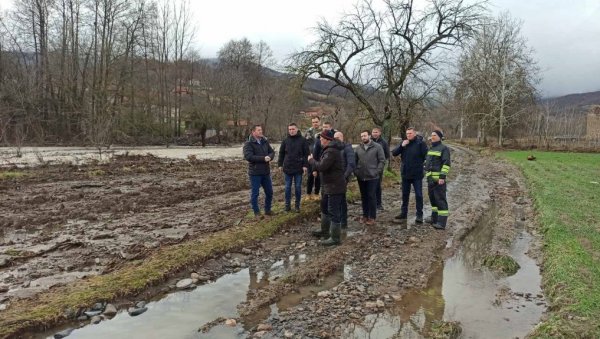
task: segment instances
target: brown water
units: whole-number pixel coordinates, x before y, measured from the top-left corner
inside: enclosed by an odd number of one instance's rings
[[[500,277],[479,265],[482,257],[487,253],[494,223],[494,213],[485,220],[465,238],[463,245],[457,254],[438,266],[425,289],[410,291],[403,299],[383,313],[367,316],[363,324],[351,326],[344,332],[343,338],[423,338],[430,329],[433,321],[459,321],[462,329],[461,338],[524,338],[540,320],[545,308],[542,298],[534,297],[541,293],[541,278],[539,269],[534,260],[526,255],[532,238],[527,232],[522,231],[513,244],[510,255],[522,266],[515,275],[508,277]],[[534,298],[528,301],[524,298],[502,292],[511,291],[518,295],[531,294]]]
[[[225,275],[213,282],[200,286],[193,290],[175,292],[167,295],[159,300],[148,303],[146,312],[136,317],[129,316],[127,312],[121,311],[113,318],[94,325],[87,325],[72,332],[69,338],[121,338],[125,339],[142,338],[236,338],[245,336],[245,332],[278,312],[299,304],[303,298],[314,295],[320,291],[329,289],[339,284],[344,278],[344,272],[340,271],[331,275],[318,285],[302,287],[298,292],[286,296],[276,303],[246,318],[240,318],[236,327],[217,325],[206,333],[197,332],[200,327],[220,317],[229,318],[238,318],[237,306],[246,300],[248,294],[251,290],[266,286],[276,279],[307,260],[306,255],[301,254],[283,259],[274,263],[268,271],[258,271],[253,268],[247,268],[235,273]],[[72,325],[51,330],[36,337],[40,338],[50,338],[64,328],[73,327]]]

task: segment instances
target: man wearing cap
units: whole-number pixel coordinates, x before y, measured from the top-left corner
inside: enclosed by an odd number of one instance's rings
[[[344,136],[341,131],[337,131],[334,135],[335,139],[338,141],[342,154],[342,158],[344,170],[344,176],[346,183],[346,188],[352,177],[356,165],[355,162],[356,158],[351,143],[344,143]],[[346,229],[348,225],[348,212],[347,199],[345,195],[342,204],[341,228]]]
[[[443,134],[441,130],[437,129],[432,132],[431,136],[432,146],[428,151],[425,163],[425,168],[428,185],[428,191],[432,209],[432,216],[426,221],[432,224],[434,228],[442,230],[445,229],[448,216],[448,206],[446,196],[446,179],[451,165],[449,148],[442,144]]]
[[[325,246],[337,245],[341,243],[341,222],[342,200],[346,192],[346,182],[344,178],[344,171],[341,152],[340,148],[334,138],[334,131],[330,130],[323,130],[320,135],[320,141],[323,148],[319,161],[315,160],[311,154],[308,158],[309,164],[321,174],[321,190],[322,194],[321,205],[321,229],[312,232],[313,235],[328,238],[320,243]]]

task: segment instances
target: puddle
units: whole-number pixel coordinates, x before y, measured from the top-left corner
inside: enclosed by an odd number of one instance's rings
[[[525,337],[539,321],[545,308],[542,298],[536,296],[541,293],[541,278],[539,269],[534,260],[526,255],[532,238],[527,232],[522,231],[512,244],[511,255],[521,267],[515,275],[508,277],[499,277],[487,269],[480,266],[479,262],[489,249],[495,216],[493,207],[485,220],[466,237],[460,250],[443,264],[439,264],[425,289],[409,291],[402,300],[382,314],[369,315],[363,324],[351,326],[344,332],[343,338],[388,338],[392,337],[411,338],[424,338],[431,327],[433,321],[459,321],[462,328],[461,338],[506,338]]]
[[[214,282],[202,285],[191,291],[180,291],[169,294],[157,301],[149,302],[146,306],[149,310],[136,317],[131,317],[127,312],[121,311],[113,318],[94,325],[87,325],[73,331],[68,338],[122,338],[126,339],[137,338],[234,338],[245,337],[248,331],[260,323],[284,310],[297,305],[306,297],[338,285],[349,273],[348,269],[331,274],[318,285],[306,286],[284,297],[276,303],[248,317],[241,318],[235,327],[220,325],[213,327],[206,333],[198,332],[200,327],[220,317],[227,318],[240,318],[236,308],[240,303],[246,301],[249,291],[266,286],[307,260],[305,253],[277,261],[267,271],[258,271],[251,267],[243,269],[239,272],[225,275]],[[56,333],[70,326],[64,326],[31,338],[51,338]]]

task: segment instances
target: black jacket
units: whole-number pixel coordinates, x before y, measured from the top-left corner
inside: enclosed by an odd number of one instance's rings
[[[342,156],[344,171],[344,176],[347,182],[350,181],[352,175],[356,166],[356,157],[351,143],[344,143],[342,151]]]
[[[260,141],[260,143],[254,138],[250,136],[243,146],[243,151],[244,159],[249,162],[249,166],[248,175],[270,175],[270,163],[265,162],[265,157],[268,156],[272,159],[274,159],[275,155],[274,149],[270,145],[267,139],[263,137]]]
[[[375,142],[381,145],[383,149],[385,158],[387,160],[389,160],[390,154],[390,150],[387,141],[380,136],[378,139],[371,139]]]
[[[329,195],[338,194],[344,194],[346,191],[346,181],[344,177],[344,170],[342,162],[342,157],[340,147],[337,141],[333,141],[326,147],[325,147],[321,153],[321,157],[319,161],[315,161],[314,157],[310,162],[311,166],[320,173],[321,177],[322,192]]]
[[[450,169],[451,164],[450,155],[450,151],[448,147],[440,142],[432,143],[432,147],[428,151],[426,159],[425,168],[427,179],[436,182],[440,179],[445,179]]]
[[[303,167],[308,167],[309,148],[307,143],[300,133],[300,132],[294,136],[287,135],[289,136],[285,139],[284,139],[279,149],[278,166],[283,168],[283,172],[289,175],[299,174],[303,174]]]
[[[403,179],[422,179],[424,176],[424,164],[427,154],[428,149],[424,141],[418,135],[414,140],[410,141],[404,148],[401,143],[392,151],[392,155],[396,156],[400,155],[402,160],[401,169],[401,175]]]
[[[320,159],[323,149],[321,143],[320,136],[317,136],[316,138],[312,152],[313,157],[316,159]],[[331,130],[335,133],[337,131],[334,129]]]

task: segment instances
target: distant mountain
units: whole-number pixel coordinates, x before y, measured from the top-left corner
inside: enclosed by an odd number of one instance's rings
[[[558,97],[550,98],[546,98],[541,100],[542,103],[548,103],[555,106],[558,109],[571,108],[575,108],[579,111],[583,112],[587,112],[589,106],[594,105],[600,105],[600,91],[593,92],[583,93],[570,94]]]

